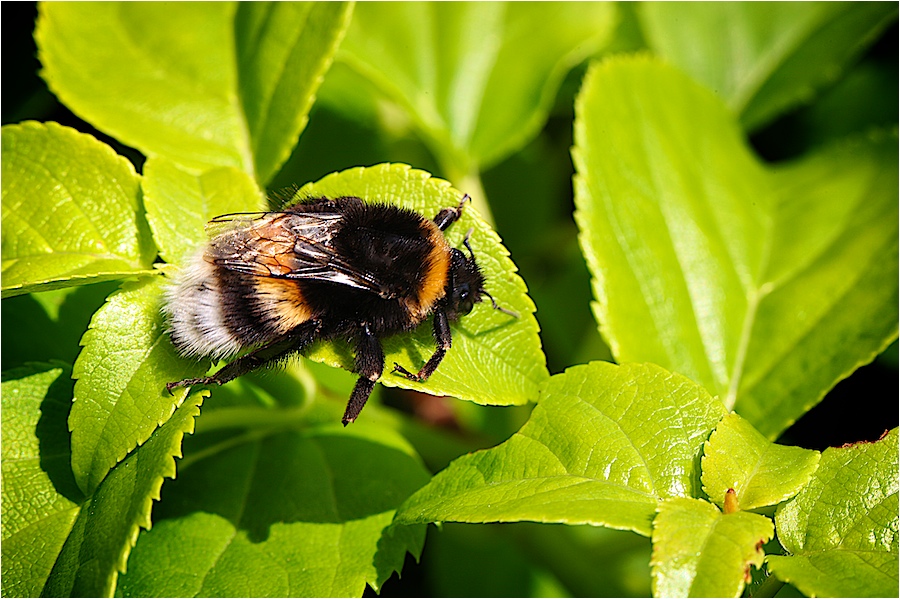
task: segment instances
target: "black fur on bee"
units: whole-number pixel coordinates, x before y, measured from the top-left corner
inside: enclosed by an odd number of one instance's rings
[[[182,356],[221,359],[238,357],[211,376],[187,379],[167,384],[167,389],[196,385],[220,385],[256,369],[282,360],[320,339],[348,338],[356,342],[355,371],[360,375],[341,420],[345,425],[356,420],[384,369],[382,337],[414,329],[432,315],[436,351],[416,374],[395,363],[393,371],[413,381],[425,381],[438,367],[452,343],[449,323],[468,313],[483,296],[490,298],[494,307],[515,316],[513,312],[500,308],[484,288],[485,281],[466,239],[467,254],[449,246],[442,232],[461,217],[468,195],[456,207],[444,208],[431,221],[410,210],[387,204],[367,203],[357,197],[309,198],[273,212],[227,214],[215,218],[208,224],[212,237],[168,290],[164,309],[174,345]]]

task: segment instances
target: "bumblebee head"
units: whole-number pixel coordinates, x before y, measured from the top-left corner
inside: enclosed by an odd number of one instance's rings
[[[517,318],[519,314],[499,306],[494,299],[484,288],[485,279],[478,266],[469,243],[469,238],[472,232],[471,228],[467,233],[463,243],[469,253],[469,257],[458,249],[451,249],[451,287],[448,294],[449,304],[448,316],[450,320],[454,320],[471,312],[475,304],[482,301],[483,296],[489,297],[494,308]]]
[[[481,296],[485,293],[484,286],[484,277],[476,263],[473,257],[468,257],[459,250],[454,248],[451,252],[451,286],[448,292],[448,315],[452,321],[473,311],[474,304],[481,301]]]

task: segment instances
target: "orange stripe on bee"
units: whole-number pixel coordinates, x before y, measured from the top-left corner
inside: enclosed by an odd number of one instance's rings
[[[256,278],[257,300],[261,308],[272,318],[280,332],[284,333],[311,319],[313,315],[308,306],[298,284],[294,281],[271,278]]]
[[[428,236],[432,243],[432,248],[423,265],[422,282],[415,305],[409,305],[410,311],[415,313],[420,318],[424,318],[433,306],[434,302],[444,296],[450,264],[450,249],[442,233],[435,224],[430,221],[426,221],[428,229]]]

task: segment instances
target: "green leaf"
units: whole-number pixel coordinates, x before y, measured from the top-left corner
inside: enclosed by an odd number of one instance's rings
[[[57,556],[79,512],[79,504],[83,498],[74,481],[69,463],[68,435],[65,426],[65,415],[71,404],[72,382],[65,368],[44,364],[33,364],[28,367],[4,372],[2,387],[2,503],[2,572],[4,596],[38,597],[49,576]]]
[[[580,238],[593,278],[596,318],[618,362],[652,361],[702,384],[771,439],[816,403],[835,383],[872,358],[897,335],[898,270],[897,139],[874,138],[827,148],[796,163],[768,170],[748,152],[737,124],[719,99],[672,68],[645,57],[610,59],[590,69],[577,102],[574,149],[576,204]]]
[[[638,10],[648,44],[660,55],[720,95],[748,130],[756,129],[799,104],[809,102],[819,90],[834,82],[897,16],[897,6],[890,4],[863,2],[746,3],[653,3],[643,3]]]
[[[267,209],[264,198],[255,184],[246,174],[232,167],[212,168],[200,174],[193,174],[164,158],[150,158],[145,164],[142,184],[148,221],[160,250],[160,256],[170,264],[183,264],[202,242],[206,241],[205,226],[212,217],[233,212],[249,212]]]
[[[155,249],[142,214],[139,186],[140,179],[129,162],[93,137],[54,123],[28,122],[2,127],[2,261],[3,297],[121,278],[150,271]]]
[[[66,417],[71,407],[72,383],[65,369],[46,365],[33,365],[27,368],[4,372],[2,389],[3,429],[3,465],[2,564],[5,596],[112,596],[118,572],[122,570],[140,526],[149,527],[151,500],[157,497],[164,476],[174,476],[174,456],[180,455],[182,435],[193,429],[193,419],[199,412],[200,395],[193,395],[162,428],[158,429],[144,445],[133,452],[110,473],[92,496],[85,498],[78,489],[70,465],[69,437],[66,428]]]
[[[425,527],[391,526],[395,509],[409,494],[428,480],[428,475],[405,441],[383,429],[373,428],[363,421],[346,430],[336,422],[328,426],[305,426],[301,432],[255,429],[212,440],[198,434],[193,450],[188,446],[178,479],[165,488],[152,531],[141,535],[119,589],[124,596],[360,596],[367,583],[376,589],[401,565],[407,550],[418,556],[424,541]]]
[[[651,559],[653,592],[654,597],[739,597],[750,578],[750,566],[761,567],[764,557],[762,545],[773,537],[774,529],[771,519],[747,512],[724,514],[711,504],[699,499],[678,497],[664,500],[660,503],[659,512],[653,523],[653,554]]]
[[[384,95],[405,110],[443,167],[466,176],[474,166],[488,167],[522,146],[541,129],[566,71],[606,45],[617,21],[614,5],[606,3],[569,4],[523,3],[407,3],[395,4],[361,3],[338,57],[374,83]]]
[[[93,317],[90,327],[82,339],[83,349],[74,365],[75,391],[74,403],[69,419],[69,427],[72,432],[72,465],[79,487],[86,493],[93,491],[112,467],[123,459],[135,446],[143,444],[160,425],[167,421],[185,398],[186,389],[177,390],[174,396],[166,392],[165,383],[201,374],[208,366],[178,358],[165,332],[160,311],[164,284],[158,277],[124,284]]]
[[[288,156],[306,122],[316,89],[328,67],[352,12],[348,3],[180,3],[175,5],[127,3],[41,5],[36,35],[43,76],[51,90],[74,112],[108,134],[150,156],[163,156],[200,171],[215,166],[231,166],[242,170],[263,184],[270,179]]]
[[[652,519],[660,498],[699,495],[699,458],[704,441],[725,412],[721,403],[689,380],[651,365],[595,363],[571,368],[550,378],[528,423],[508,441],[494,448],[459,458],[404,504],[397,515],[400,522],[458,521],[463,522],[506,522],[524,520],[602,525],[650,535]]]
[[[898,513],[900,506],[898,499],[898,429],[894,429],[880,441],[827,449],[823,452],[819,467],[810,484],[793,499],[779,508],[776,514],[779,541],[791,556],[768,556],[768,567],[779,579],[792,584],[808,596],[885,597],[898,595]]]
[[[493,309],[489,303],[481,302],[470,315],[451,325],[453,345],[440,367],[426,383],[414,383],[401,376],[387,372],[379,380],[386,385],[421,390],[438,395],[449,395],[481,404],[502,405],[521,404],[536,398],[539,386],[548,376],[539,339],[533,304],[526,294],[526,287],[499,238],[469,205],[460,220],[445,232],[451,247],[460,247],[469,227],[474,229],[470,244],[486,280],[487,289],[500,305],[518,312],[521,317],[515,318]],[[355,195],[368,201],[390,203],[406,207],[431,218],[443,208],[458,205],[463,195],[446,181],[430,177],[428,173],[402,165],[384,164],[366,168],[354,168],[327,176],[319,181],[305,185],[296,193],[300,197],[335,197]],[[384,339],[385,364],[397,362],[412,371],[417,371],[433,352],[435,347],[429,320],[412,334],[403,334]],[[312,359],[348,369],[353,369],[353,351],[345,341],[316,345],[305,355]]]
[[[484,526],[447,524],[429,533],[427,559],[423,565],[428,575],[428,592],[432,597],[571,597],[570,591],[541,562],[544,556],[531,553],[526,543],[532,540],[526,534],[514,535],[526,531],[513,529],[528,524]],[[555,531],[562,532],[562,527],[551,527]]]
[[[79,341],[88,327],[94,312],[102,306],[108,295],[118,288],[117,282],[109,281],[104,283],[64,288],[56,290],[4,299],[0,304],[2,328],[2,348],[0,352],[4,369],[9,369],[32,362],[58,360],[70,366],[74,363],[80,350]]]
[[[725,416],[704,446],[704,454],[701,467],[703,487],[710,500],[722,508],[727,489],[734,489],[741,510],[750,510],[777,504],[793,496],[805,486],[816,469],[820,456],[818,452],[797,447],[780,446],[770,442],[744,419],[733,413]]]
[[[149,528],[152,500],[158,499],[164,477],[175,477],[175,457],[180,457],[183,436],[192,432],[204,394],[197,393],[190,396],[164,425],[156,430],[149,439],[114,468],[84,504],[55,563],[42,595],[60,597],[112,597],[119,573],[125,570],[125,564],[138,536],[139,527]]]

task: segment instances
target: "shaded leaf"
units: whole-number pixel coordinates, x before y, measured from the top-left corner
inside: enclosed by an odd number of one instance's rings
[[[183,435],[193,431],[194,418],[198,416],[204,394],[199,393],[190,396],[164,425],[157,429],[146,442],[113,468],[92,495],[85,501],[57,558],[47,584],[42,593],[45,596],[68,597],[84,596],[111,597],[116,588],[119,573],[124,571],[126,562],[137,538],[140,527],[149,528],[152,501],[158,498],[164,477],[175,477],[175,458],[180,456]]]
[[[150,527],[150,502],[157,497],[164,476],[174,476],[174,456],[180,455],[182,435],[193,429],[193,419],[199,412],[200,395],[195,395],[182,406],[168,423],[156,431],[147,442],[114,468],[92,496],[85,498],[78,489],[70,465],[69,439],[66,429],[66,416],[71,406],[72,382],[64,369],[34,364],[29,368],[5,372],[3,386],[3,562],[4,596],[112,596],[118,572],[122,570],[140,526]]]
[[[549,380],[528,423],[505,444],[457,459],[402,506],[397,517],[399,522],[479,522],[531,520],[541,522],[587,523],[649,534],[659,499],[699,494],[699,455],[704,441],[725,412],[720,402],[683,377],[666,372],[654,365],[594,363],[573,367]]]
[[[529,548],[522,543],[522,535],[518,538],[509,534],[514,527],[527,526],[513,524],[486,526],[465,525],[449,523],[429,532],[428,548],[423,565],[428,576],[428,589],[431,595],[437,597],[568,597],[573,596],[551,571],[541,565],[543,555],[530,555]],[[562,527],[551,527],[556,531]]]
[[[150,272],[155,249],[143,218],[139,187],[140,179],[129,162],[93,137],[54,123],[27,122],[2,127],[2,240],[2,259],[3,297],[125,277]]]
[[[722,509],[726,492],[733,488],[741,510],[751,510],[776,504],[790,498],[806,485],[816,468],[820,457],[818,452],[797,447],[780,446],[770,442],[741,417],[733,413],[725,416],[704,446],[704,454],[702,462],[702,479],[704,490],[712,501]]]
[[[770,518],[747,512],[724,514],[708,502],[692,498],[678,497],[663,500],[653,524],[653,554],[651,560],[654,597],[739,597],[750,578],[750,565],[758,568],[762,565],[764,557],[762,545],[774,536],[774,527]]]
[[[895,5],[869,2],[740,3],[678,3],[651,2],[640,5],[639,14],[648,43],[659,54],[720,95],[748,129],[756,129],[799,104],[809,102],[819,90],[834,82],[897,16]]]
[[[198,436],[195,454],[189,446],[177,480],[166,487],[153,529],[142,535],[119,587],[124,596],[168,595],[177,596],[360,596],[367,583],[377,590],[393,571],[401,567],[407,550],[418,556],[424,541],[425,527],[391,526],[394,510],[400,502],[429,478],[427,473],[404,442],[383,429],[375,429],[362,422],[347,430],[338,424],[307,427],[301,432],[256,429],[210,440]]]
[[[115,281],[65,288],[34,294],[30,294],[4,299],[0,304],[2,328],[2,348],[0,352],[4,369],[8,369],[32,362],[59,360],[70,366],[74,363],[80,350],[79,341],[87,329],[94,312],[102,306],[107,296],[119,288]]]
[[[69,463],[68,438],[65,427],[65,416],[71,404],[72,384],[68,370],[56,365],[34,364],[28,367],[4,372],[2,387],[2,502],[2,572],[4,596],[38,597],[49,576],[55,561],[78,515],[83,497],[75,484]]]
[[[645,57],[611,59],[591,68],[577,102],[575,162],[576,215],[582,245],[594,280],[595,314],[618,362],[649,361],[686,375],[717,395],[770,439],[818,402],[835,383],[878,354],[897,334],[897,142],[888,135],[825,149],[801,161],[769,170],[748,152],[735,121],[719,99],[672,68]]]
[[[340,51],[339,58],[375,84],[382,93],[405,110],[445,169],[454,169],[465,176],[475,164],[485,168],[519,148],[541,129],[565,72],[607,44],[617,19],[614,5],[606,3],[571,4],[557,3],[409,3],[393,4],[361,3]]]
[[[790,556],[769,556],[767,560],[770,570],[781,580],[789,582],[809,596],[849,596],[872,597],[897,596],[898,589],[898,525],[900,506],[898,499],[898,434],[895,428],[880,441],[827,449],[823,452],[819,467],[808,486],[794,498],[779,508],[776,517],[779,540]]]

